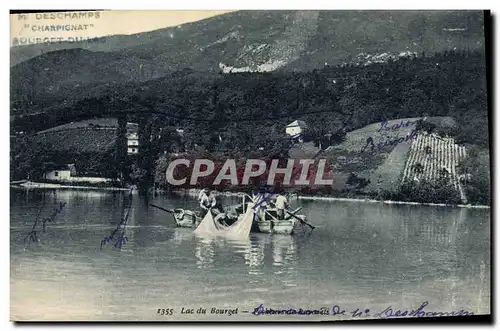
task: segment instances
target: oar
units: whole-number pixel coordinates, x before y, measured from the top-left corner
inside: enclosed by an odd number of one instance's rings
[[[306,222],[302,219],[298,217],[293,213],[287,210],[284,211],[289,214],[302,223],[303,223],[307,225],[313,230],[316,228],[312,225]]]
[[[149,205],[153,207],[154,207],[169,213],[174,213],[174,210],[168,209],[152,204]]]
[[[295,213],[294,214],[298,212],[303,208],[301,207],[296,208],[295,210],[291,211],[291,213]]]

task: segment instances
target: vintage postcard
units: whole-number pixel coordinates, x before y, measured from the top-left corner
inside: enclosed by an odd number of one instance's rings
[[[417,323],[426,319],[476,321],[478,317],[489,318],[491,311],[491,191],[488,81],[490,12],[484,11],[107,11],[11,13],[10,63],[10,315],[12,321],[295,321],[412,320]]]

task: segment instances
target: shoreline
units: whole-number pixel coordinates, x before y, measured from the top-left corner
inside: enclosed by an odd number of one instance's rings
[[[50,183],[27,182],[19,184],[15,184],[11,183],[9,187],[26,189],[37,188],[41,188],[64,189],[84,189],[96,190],[119,191],[129,191],[131,188],[108,187],[87,186],[69,185],[65,185]]]
[[[413,205],[428,206],[451,207],[467,208],[482,209],[490,209],[491,207],[487,205],[465,205],[461,204],[457,205],[440,203],[432,203],[410,202],[403,201],[381,200],[370,199],[350,198],[323,197],[307,196],[297,196],[299,197],[296,199],[309,200],[337,201],[355,202],[374,203],[381,203],[389,205]]]
[[[360,202],[365,203],[382,203],[388,205],[413,205],[428,206],[451,207],[467,208],[476,209],[490,209],[491,207],[487,205],[465,205],[461,204],[457,205],[440,203],[429,203],[411,202],[401,201],[383,200],[379,200],[363,198],[352,198],[330,197],[307,196],[297,195],[293,196],[298,200],[308,200],[331,201]],[[171,191],[179,194],[197,197],[201,189],[185,189],[183,190],[177,190]],[[218,192],[224,196],[241,196],[246,193],[240,192]]]
[[[492,206],[484,205],[465,205],[461,204],[457,205],[440,203],[432,203],[410,202],[403,201],[381,200],[357,198],[325,197],[311,196],[295,195],[294,197],[298,200],[335,201],[371,203],[380,203],[388,205],[406,205],[427,206],[450,207],[477,209],[490,209]],[[127,191],[131,188],[105,187],[82,186],[70,185],[65,185],[49,183],[26,182],[19,184],[15,184],[11,183],[10,187],[27,189],[34,188],[72,189],[104,190],[109,191]],[[185,189],[181,190],[173,190],[172,193],[194,197],[198,196],[200,189]],[[242,192],[227,192],[219,192],[220,196],[239,197],[246,194]]]

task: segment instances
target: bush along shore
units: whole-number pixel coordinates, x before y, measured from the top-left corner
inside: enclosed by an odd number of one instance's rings
[[[395,205],[410,205],[433,206],[461,207],[468,208],[489,209],[490,205],[485,205],[454,203],[419,202],[407,200],[396,200],[384,199],[380,196],[377,198],[371,198],[365,195],[344,194],[344,196],[318,195],[304,195],[296,191],[287,191],[291,194],[291,199],[304,200],[333,201],[358,202],[365,203],[381,203]],[[173,194],[185,196],[192,198],[197,198],[201,190],[202,189],[193,188],[189,189],[174,189],[170,191],[157,190],[157,192],[165,194]],[[218,191],[219,196],[236,197],[241,197],[251,192],[249,191],[224,191],[222,192]]]
[[[455,203],[415,202],[417,201],[381,199],[370,198],[362,195],[356,197],[350,193],[347,197],[319,195],[304,195],[295,191],[290,191],[291,199],[304,200],[333,201],[358,202],[363,203],[381,203],[395,205],[411,205],[434,206],[451,206],[468,208],[489,209],[490,205],[479,205]],[[63,183],[47,182],[16,181],[11,183],[11,187],[30,189],[83,189],[98,190],[121,191],[126,191],[137,188],[135,186],[127,187],[116,187],[109,185],[96,185],[96,183],[89,183],[89,185],[70,185],[71,183],[61,184]],[[201,189],[191,188],[193,189],[174,189],[167,191],[160,189],[151,189],[156,194],[172,194],[186,196],[190,198],[197,198]],[[218,191],[218,196],[237,197],[243,197],[251,192],[239,191]]]

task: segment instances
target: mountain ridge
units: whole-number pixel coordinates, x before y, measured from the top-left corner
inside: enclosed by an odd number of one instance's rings
[[[79,98],[98,93],[113,85],[151,81],[188,68],[198,72],[263,71],[309,71],[327,66],[369,63],[375,57],[385,54],[415,53],[431,53],[457,49],[484,50],[484,28],[483,13],[479,11],[428,11],[422,12],[368,11],[238,11],[187,24],[124,37],[116,37],[111,45],[102,44],[95,47],[108,47],[106,51],[94,51],[83,48],[58,50],[34,57],[11,67],[12,107],[17,109],[30,107],[35,104],[44,107],[58,100]]]

